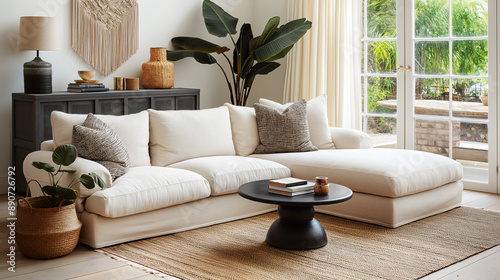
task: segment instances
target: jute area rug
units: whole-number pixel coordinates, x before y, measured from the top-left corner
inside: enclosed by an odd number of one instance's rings
[[[105,252],[181,279],[416,279],[422,277],[500,244],[500,212],[461,207],[442,214],[427,218],[396,229],[392,229],[316,213],[316,218],[320,221],[327,233],[329,242],[324,248],[305,251],[294,251],[282,250],[271,247],[264,241],[268,228],[277,217],[275,212],[237,221],[179,233],[103,248]]]

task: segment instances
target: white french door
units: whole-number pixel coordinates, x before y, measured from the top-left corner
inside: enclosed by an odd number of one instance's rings
[[[362,81],[363,85],[363,129],[372,136],[376,147],[415,149],[447,156],[460,162],[464,168],[464,188],[496,193],[500,193],[499,180],[497,169],[499,156],[498,142],[497,87],[498,76],[496,47],[497,43],[497,1],[473,0],[364,0]],[[488,94],[488,105],[483,105],[481,97]]]

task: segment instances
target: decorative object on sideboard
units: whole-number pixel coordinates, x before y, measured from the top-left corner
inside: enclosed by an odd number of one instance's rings
[[[139,78],[125,78],[125,89],[128,90],[139,90]]]
[[[122,77],[114,77],[114,90],[124,90],[124,78]]]
[[[150,61],[142,64],[142,87],[149,89],[166,89],[174,87],[174,64],[168,61],[167,60],[167,52],[166,48],[162,47],[152,47],[150,50]]]
[[[95,75],[95,71],[85,70],[80,70],[79,69],[78,74],[82,80],[74,80],[75,83],[69,83],[68,86],[67,91],[70,92],[99,92],[108,91],[109,89],[110,88],[106,88],[104,84],[99,82],[99,80],[92,80],[93,76]]]
[[[139,45],[139,16],[137,0],[73,0],[72,7],[71,40],[72,49],[79,54],[83,59],[100,73],[106,77],[113,72],[137,52]]]
[[[94,76],[95,75],[95,71],[84,70],[80,70],[79,69],[78,74],[82,79],[86,81],[90,81]]]
[[[318,176],[315,178],[316,182],[316,183],[314,187],[314,191],[316,195],[328,195],[330,189],[330,185],[328,179],[328,177],[322,176]]]
[[[58,50],[56,18],[52,17],[25,16],[20,18],[18,46],[17,45],[18,50],[36,50],[36,58],[29,62],[24,63],[23,71],[24,75],[24,93],[39,94],[52,93],[52,67],[51,63],[42,60],[39,55],[39,50]]]
[[[245,106],[247,102],[253,83],[257,75],[266,75],[281,65],[274,61],[286,56],[296,42],[301,39],[313,24],[304,18],[291,21],[279,27],[280,17],[274,17],[269,20],[260,36],[254,37],[250,23],[246,23],[242,25],[239,37],[235,40],[232,35],[237,33],[236,27],[238,19],[230,15],[217,5],[209,0],[203,0],[202,10],[206,28],[210,34],[219,37],[225,37],[229,35],[234,47],[232,63],[225,53],[231,49],[217,45],[198,38],[188,37],[177,37],[172,39],[172,43],[177,50],[168,52],[168,60],[175,61],[188,57],[192,57],[198,62],[204,64],[217,64],[224,74],[229,89],[231,104]],[[211,53],[222,54],[232,70],[228,75]]]
[[[35,179],[27,183],[35,182],[43,192],[43,196],[20,199],[16,215],[17,219],[16,240],[20,250],[26,257],[43,259],[59,257],[71,253],[77,245],[82,224],[77,217],[74,200],[78,197],[74,187],[81,184],[88,189],[94,188],[96,184],[103,189],[107,187],[105,182],[96,173],[84,174],[69,183],[68,188],[59,185],[64,174],[74,174],[78,170],[67,169],[77,158],[77,149],[72,145],[61,145],[55,149],[52,155],[52,160],[58,167],[57,169],[49,163],[37,162],[31,164],[36,168],[46,171],[50,179],[50,185],[43,186]]]

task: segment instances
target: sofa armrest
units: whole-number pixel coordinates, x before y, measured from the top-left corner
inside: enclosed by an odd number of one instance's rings
[[[41,150],[44,151],[54,151],[55,149],[55,145],[53,140],[46,140],[48,141],[43,141],[41,144]]]
[[[65,168],[77,170],[77,172],[70,174],[64,174],[64,175],[59,183],[62,186],[69,186],[71,181],[78,182],[78,178],[83,174],[87,174],[92,172],[100,176],[104,181],[108,187],[111,187],[112,179],[110,172],[102,165],[96,162],[82,158],[77,158],[74,163]],[[49,184],[47,172],[36,168],[32,166],[32,162],[37,161],[44,162],[52,165],[57,168],[57,165],[52,162],[52,151],[36,151],[28,154],[23,163],[23,170],[27,181],[33,180],[37,180],[42,187]],[[76,202],[76,206],[77,212],[81,212],[85,209],[83,203],[87,197],[100,190],[101,189],[97,186],[92,189],[87,189],[82,184],[78,183],[72,188],[79,193]],[[36,182],[33,182],[29,184],[32,196],[39,196],[43,194]]]
[[[330,127],[330,131],[334,144],[337,149],[358,149],[373,148],[373,143],[371,137],[367,134],[361,131],[353,129],[333,127]]]

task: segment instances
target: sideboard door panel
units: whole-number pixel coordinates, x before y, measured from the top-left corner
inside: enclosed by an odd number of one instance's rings
[[[87,100],[83,101],[73,101],[69,102],[68,107],[68,113],[75,114],[82,114],[95,113],[95,101],[91,100]]]
[[[151,108],[151,102],[150,98],[129,98],[128,101],[128,114],[134,114],[140,112],[149,108]]]
[[[158,97],[154,98],[155,102],[155,107],[154,105],[153,109],[160,110],[175,110],[175,98],[173,97]]]
[[[99,103],[99,109],[98,114],[109,115],[124,115],[125,113],[124,107],[125,101],[120,99],[109,99],[107,100],[100,100]]]

